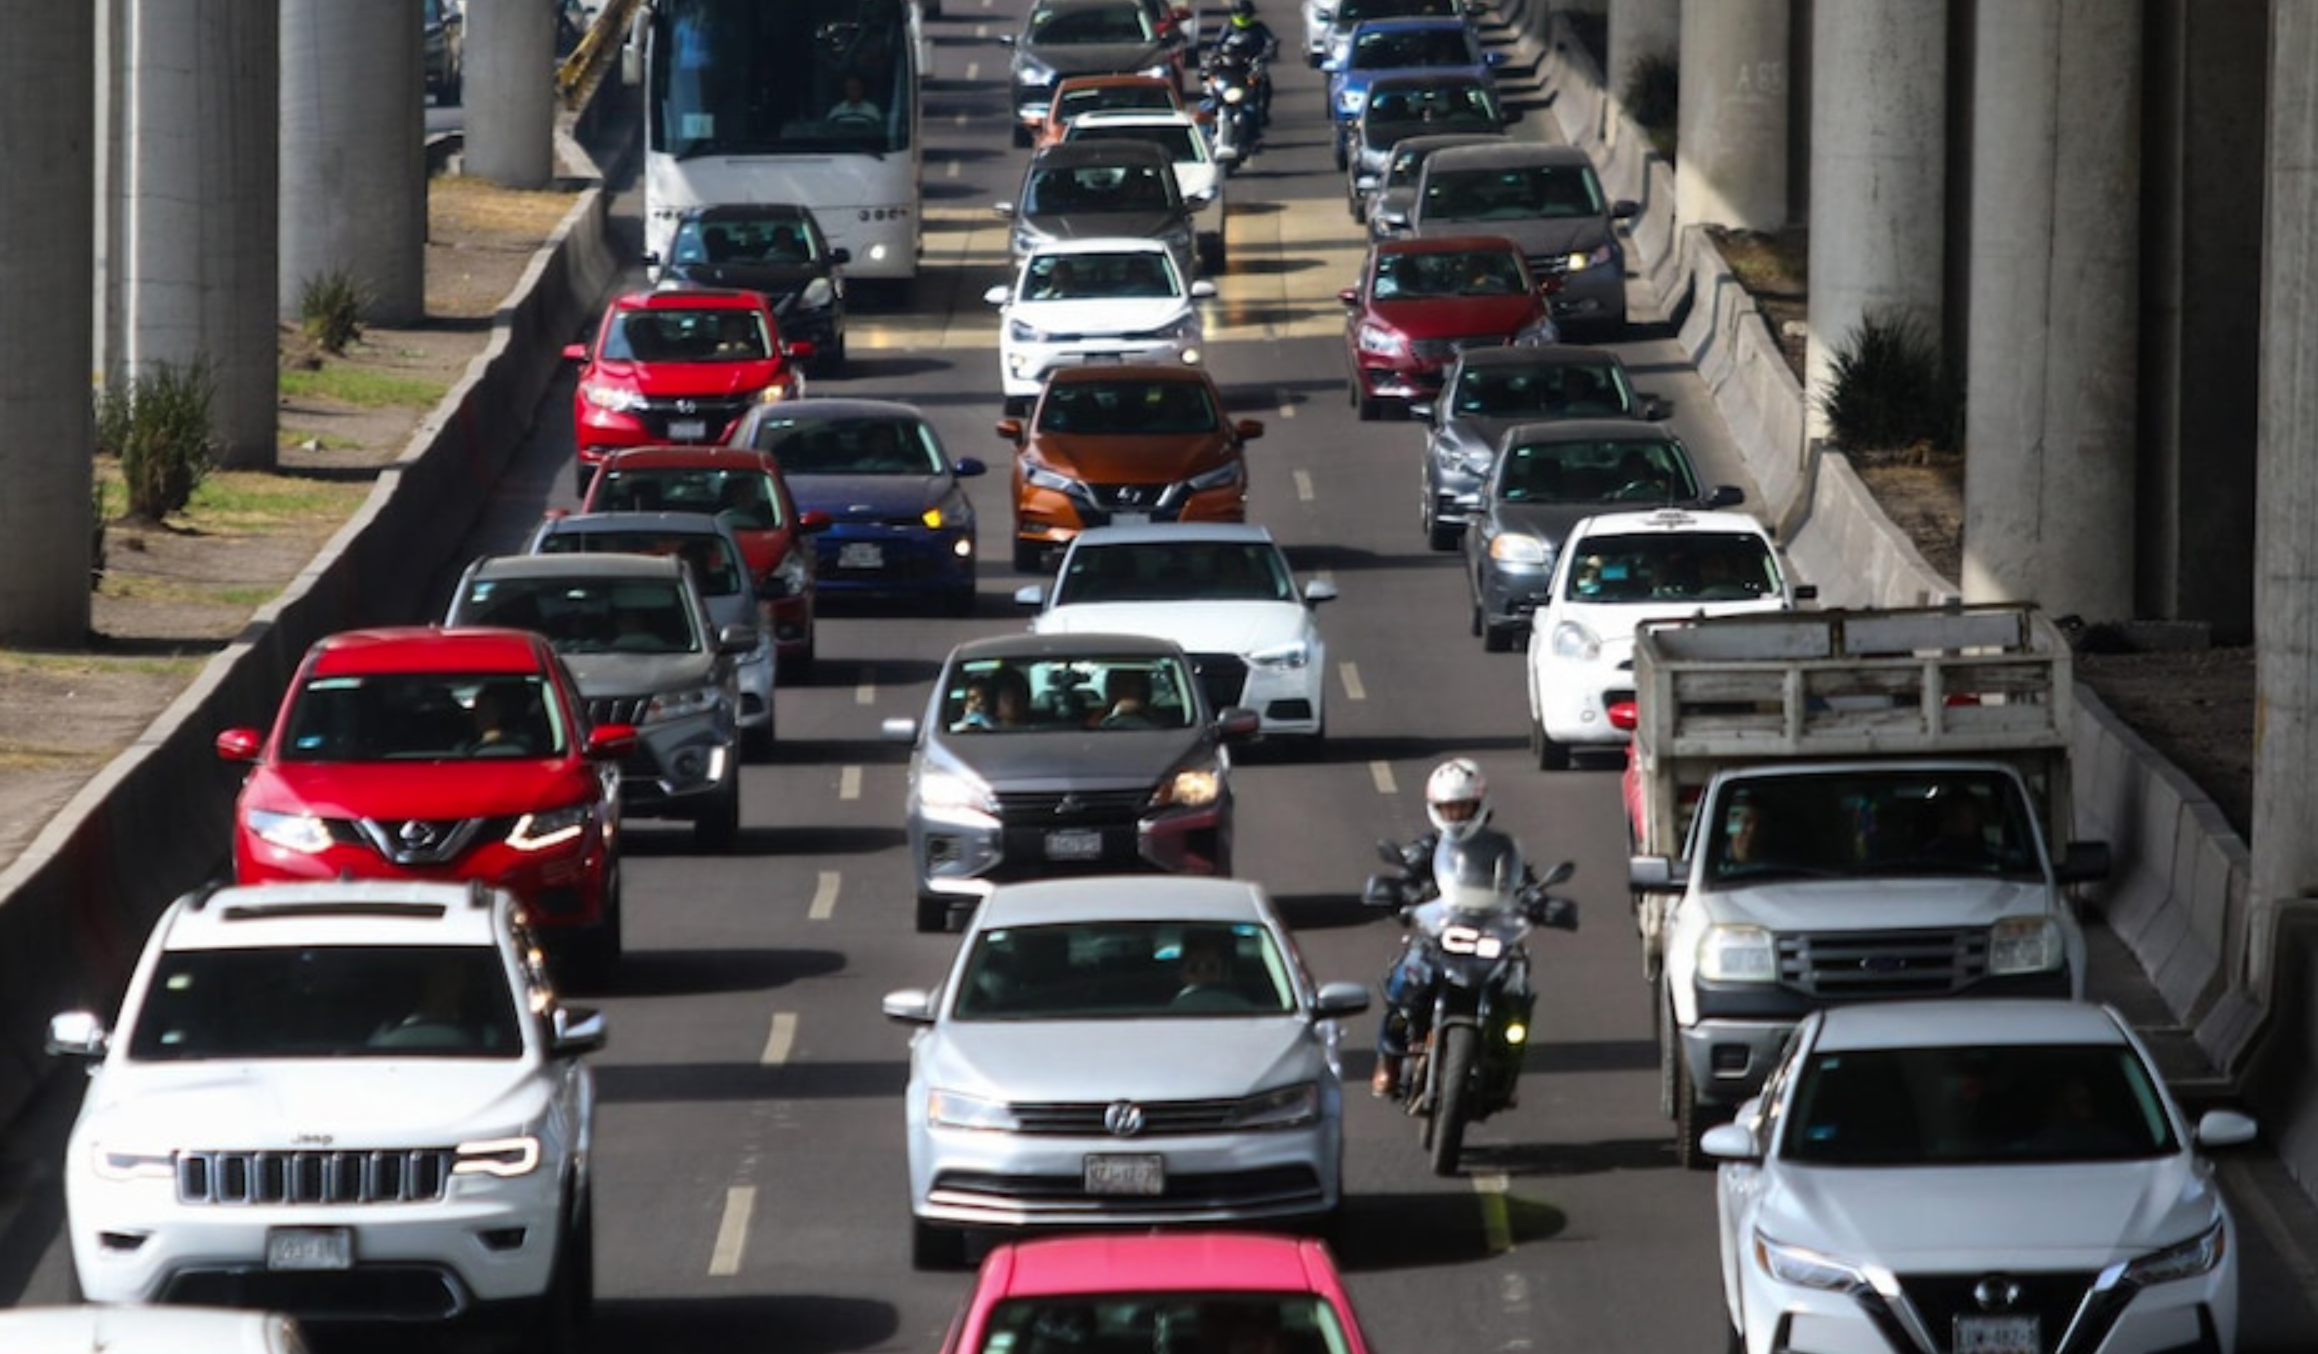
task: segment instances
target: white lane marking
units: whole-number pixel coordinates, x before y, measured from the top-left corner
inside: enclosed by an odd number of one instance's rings
[[[856,800],[860,798],[862,779],[862,767],[858,765],[848,765],[841,768],[838,794],[839,800]]]
[[[760,1058],[761,1065],[772,1067],[785,1065],[792,1051],[797,1027],[797,1015],[791,1011],[774,1013]]]
[[[1299,501],[1308,503],[1314,501],[1314,485],[1309,472],[1303,469],[1298,469],[1293,472],[1293,476]]]
[[[1512,1249],[1512,1237],[1508,1210],[1505,1197],[1508,1189],[1508,1178],[1502,1174],[1479,1174],[1471,1178],[1472,1188],[1480,1198],[1485,1242],[1490,1253],[1501,1253]]]
[[[833,914],[840,890],[841,877],[838,871],[819,871],[816,890],[809,909],[809,920],[820,921],[828,920]]]
[[[1384,795],[1390,795],[1396,793],[1396,784],[1392,769],[1388,762],[1380,761],[1372,761],[1369,765],[1373,783],[1378,793]]]
[[[979,79],[979,61],[969,61],[964,74],[965,81],[971,82]]]
[[[962,168],[962,162],[954,159],[947,162],[945,166],[945,177],[953,180],[960,177]]]
[[[1339,667],[1340,678],[1345,690],[1346,698],[1353,701],[1365,700],[1365,690],[1356,665],[1351,662],[1343,662]]]
[[[874,679],[866,678],[856,686],[855,697],[856,705],[867,705],[874,704],[877,696],[877,686]]]
[[[739,1272],[746,1245],[746,1238],[756,1192],[754,1186],[735,1186],[728,1189],[723,1216],[719,1225],[708,1271],[711,1276],[731,1276]]]

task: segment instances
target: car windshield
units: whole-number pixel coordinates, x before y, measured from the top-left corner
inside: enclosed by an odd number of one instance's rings
[[[1069,553],[1055,588],[1056,605],[1156,601],[1238,601],[1291,602],[1297,600],[1289,572],[1277,547],[1267,542],[1174,542],[1152,541],[1090,547],[1082,544]]]
[[[971,660],[952,668],[944,684],[941,723],[951,731],[978,734],[1031,734],[1085,731],[1179,730],[1192,726],[1198,715],[1198,693],[1184,664],[1176,658],[1143,656],[1127,658],[1083,657],[1040,659]]]
[[[602,342],[600,358],[618,361],[708,363],[765,361],[773,354],[773,343],[762,314],[754,310],[653,308],[616,313]]]
[[[1375,266],[1372,294],[1375,300],[1518,295],[1528,290],[1519,257],[1509,249],[1461,251],[1393,252],[1380,255]]]
[[[670,262],[681,264],[704,264],[799,265],[812,263],[821,256],[812,233],[795,217],[742,218],[720,217],[709,222],[690,217],[680,221],[671,244]]]
[[[316,1058],[520,1058],[524,1048],[509,972],[496,949],[478,946],[287,946],[171,951],[160,957],[133,1021],[129,1057],[142,1061]]]
[[[1030,174],[1023,210],[1027,214],[1043,216],[1124,212],[1164,212],[1173,205],[1167,191],[1173,171],[1165,165],[1103,165],[1040,169]]]
[[[1398,130],[1388,139],[1374,143],[1381,149],[1399,138],[1423,132],[1447,131],[1458,125],[1477,123],[1495,127],[1501,122],[1495,101],[1486,86],[1474,81],[1417,85],[1381,85],[1372,89],[1363,110],[1364,121],[1374,127],[1393,123]]]
[[[1828,1166],[1977,1166],[2146,1159],[2181,1150],[2155,1080],[2131,1048],[2112,1044],[2087,1045],[2005,1045],[1860,1050],[1818,1053],[1799,1068],[1794,1094],[1780,1121],[1781,1154],[1791,1162]]]
[[[1065,132],[1065,142],[1118,141],[1135,141],[1156,145],[1175,163],[1203,164],[1208,160],[1206,140],[1193,126],[1178,123],[1124,124],[1074,121]]]
[[[1033,301],[1066,300],[1158,299],[1182,296],[1182,290],[1170,256],[1163,250],[1108,254],[1036,254],[1025,265],[1018,293],[1020,299]]]
[[[1266,928],[1256,924],[1106,921],[988,929],[978,936],[963,963],[952,1019],[969,1021],[1096,1020],[1292,1014],[1297,1004],[1287,959]]]
[[[1601,216],[1605,211],[1599,186],[1590,170],[1582,166],[1511,166],[1496,168],[1434,172],[1425,183],[1423,215],[1432,220],[1515,220]]]
[[[1566,598],[1588,604],[1662,604],[1668,602],[1738,601],[1777,594],[1781,590],[1778,567],[1764,539],[1749,532],[1689,532],[1624,536],[1592,536],[1585,539],[1567,581]]]
[[[916,419],[877,415],[854,417],[770,417],[755,425],[752,446],[772,453],[787,476],[852,475],[924,477],[946,473],[947,463],[927,427]]]
[[[1139,436],[1214,433],[1220,426],[1220,415],[1209,387],[1202,380],[1169,379],[1163,380],[1091,380],[1051,383],[1038,407],[1037,428],[1042,432]]]
[[[1497,463],[1494,496],[1503,503],[1581,503],[1662,502],[1696,499],[1698,492],[1687,458],[1678,444],[1654,441],[1556,441],[1508,446]],[[1565,381],[1555,383],[1564,393],[1557,397],[1576,405],[1579,401]],[[1546,412],[1573,414],[1579,412],[1567,406]],[[1459,385],[1459,412],[1464,412],[1463,385]]]
[[[1849,877],[1874,874],[1982,874],[2029,878],[2041,874],[2031,807],[2011,778],[1983,771],[1870,771],[1753,777],[1729,791],[1706,842],[1709,881],[1745,884],[1776,876]],[[1865,894],[1856,901],[1871,910],[1877,895]]]
[[[745,568],[724,536],[692,532],[624,528],[620,529],[551,531],[538,542],[538,554],[623,553],[682,556],[690,565],[704,596],[719,598],[740,594],[746,576]]]
[[[563,755],[569,734],[543,677],[536,674],[397,673],[316,677],[308,682],[291,707],[278,756],[287,762],[455,761]]]
[[[1536,415],[1556,418],[1630,415],[1636,399],[1621,362],[1562,362],[1532,366],[1468,366],[1461,370],[1446,402],[1452,416],[1505,419]],[[1592,444],[1596,453],[1604,449],[1604,444]],[[1639,443],[1647,453],[1653,444]]]
[[[1398,67],[1463,66],[1475,63],[1465,30],[1460,26],[1359,31],[1353,35],[1349,64],[1352,69],[1374,70]]]
[[[667,511],[700,512],[718,516],[736,531],[776,531],[783,523],[779,499],[769,474],[754,466],[730,468],[659,466],[622,466],[614,464],[601,471],[586,503],[586,511]]]
[[[1351,1346],[1335,1312],[1326,1301],[1307,1293],[1233,1292],[1212,1294],[1180,1293],[1044,1296],[1006,1299],[993,1307],[981,1346],[967,1354],[1247,1354],[1350,1354]]]
[[[1033,11],[1027,23],[1028,42],[1040,46],[1115,44],[1148,44],[1156,38],[1142,5],[1126,0],[1122,3],[1096,7],[1042,8]]]
[[[486,577],[472,582],[458,606],[458,624],[512,625],[544,634],[559,652],[567,654],[626,653],[644,655],[701,652],[705,644],[681,585],[670,579],[595,579],[557,575],[540,577]]]

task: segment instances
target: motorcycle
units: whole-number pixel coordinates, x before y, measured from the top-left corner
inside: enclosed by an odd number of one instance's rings
[[[1378,843],[1379,853],[1396,871],[1370,877],[1363,898],[1370,907],[1391,908],[1414,933],[1408,941],[1429,988],[1429,1008],[1411,1012],[1409,1054],[1403,1068],[1403,1109],[1422,1120],[1420,1138],[1437,1176],[1455,1175],[1467,1126],[1514,1105],[1534,1004],[1525,938],[1533,927],[1576,930],[1576,903],[1545,891],[1573,876],[1575,864],[1564,861],[1541,878],[1529,877],[1510,838],[1490,831],[1463,842],[1442,841],[1426,875],[1421,854],[1388,841]]]
[[[1236,166],[1255,150],[1261,131],[1258,92],[1265,75],[1261,58],[1234,53],[1224,48],[1210,48],[1201,64],[1202,92],[1201,111],[1209,117],[1213,132],[1212,153],[1229,167]]]

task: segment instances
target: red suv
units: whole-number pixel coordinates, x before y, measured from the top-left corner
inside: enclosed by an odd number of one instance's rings
[[[616,965],[621,946],[618,852],[618,764],[637,739],[631,725],[590,725],[572,675],[541,635],[497,628],[396,627],[343,632],[316,642],[287,691],[271,732],[239,727],[220,732],[215,746],[222,759],[251,764],[235,809],[234,872],[238,883],[393,878],[487,882],[516,894],[541,936],[569,955],[589,981],[601,981]]]
[[[611,301],[590,342],[566,347],[565,358],[584,363],[574,397],[574,424],[578,461],[575,484],[583,493],[595,465],[612,449],[655,443],[721,443],[751,405],[801,396],[806,385],[799,363],[814,356],[811,342],[782,342],[775,316],[762,293],[738,290],[674,289],[624,294]]]
[[[834,519],[826,511],[800,512],[774,457],[756,450],[721,446],[659,446],[618,451],[606,457],[582,489],[582,512],[643,511],[699,512],[714,515],[731,527],[740,544],[760,598],[769,608],[778,654],[778,670],[784,683],[808,674],[815,656],[816,553],[807,536],[827,529]]]
[[[1347,311],[1346,345],[1351,401],[1362,420],[1377,418],[1387,401],[1403,406],[1437,396],[1448,363],[1468,348],[1550,343],[1559,339],[1548,299],[1555,284],[1537,281],[1519,248],[1507,239],[1491,236],[1384,240],[1371,246],[1358,286],[1338,293]]]

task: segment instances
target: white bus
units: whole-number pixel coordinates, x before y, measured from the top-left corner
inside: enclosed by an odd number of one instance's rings
[[[916,275],[921,240],[920,29],[917,0],[649,0],[635,18],[630,47],[644,86],[646,250],[665,259],[678,211],[706,204],[786,202],[809,206],[833,245],[850,251],[849,278],[908,280]]]

